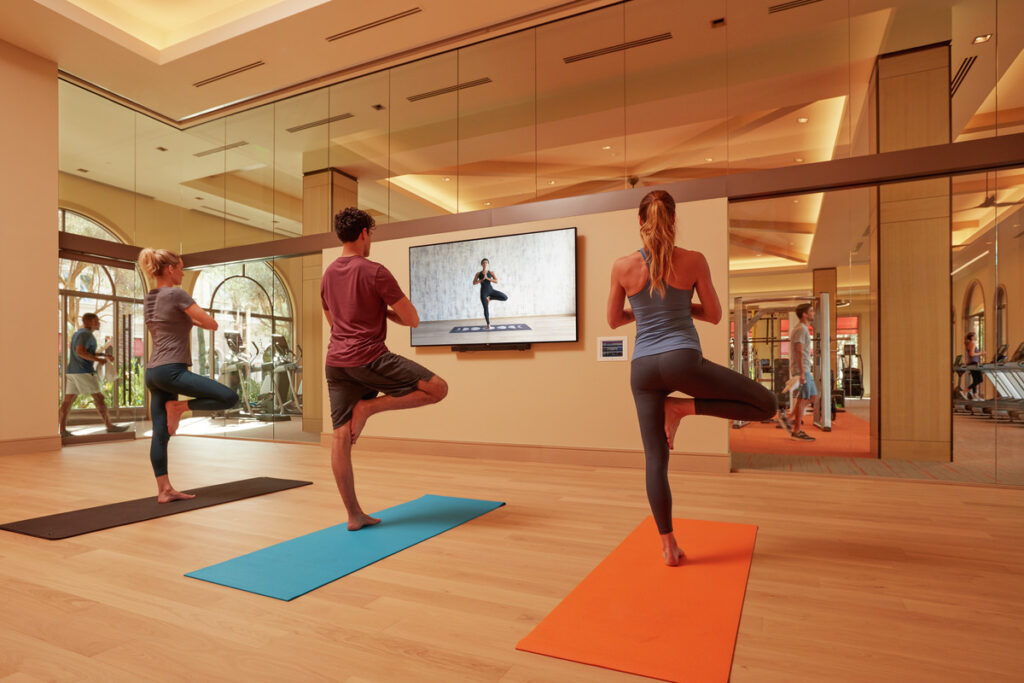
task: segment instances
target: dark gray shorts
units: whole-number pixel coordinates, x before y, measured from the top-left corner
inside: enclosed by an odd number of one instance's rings
[[[375,398],[380,391],[389,396],[403,396],[417,389],[419,380],[428,381],[436,374],[417,363],[399,355],[387,352],[366,366],[346,368],[326,366],[326,372],[333,428],[337,429],[350,421],[355,404],[360,400]]]

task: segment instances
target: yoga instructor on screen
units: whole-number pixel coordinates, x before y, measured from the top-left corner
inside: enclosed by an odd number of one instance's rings
[[[639,207],[640,236],[643,248],[614,261],[607,311],[608,324],[613,328],[635,321],[637,328],[631,367],[631,382],[646,459],[646,485],[649,502],[660,534],[664,561],[672,567],[681,564],[686,556],[674,537],[671,511],[672,501],[667,473],[669,452],[682,417],[695,414],[750,421],[772,418],[778,408],[774,394],[753,380],[704,359],[693,319],[719,324],[723,312],[703,253],[676,247],[675,202],[669,193],[658,190],[646,194]],[[676,390],[693,398],[669,397]],[[694,290],[700,303],[691,303]],[[628,296],[631,309],[623,308]]]
[[[489,313],[489,302],[492,300],[507,301],[508,297],[506,294],[493,288],[493,284],[497,284],[497,277],[493,272],[489,270],[489,261],[485,257],[481,262],[481,270],[475,276],[473,282],[474,286],[480,283],[480,297],[485,317],[486,328],[490,330]]]

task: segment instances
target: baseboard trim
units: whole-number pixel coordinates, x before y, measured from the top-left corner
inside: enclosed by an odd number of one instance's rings
[[[55,436],[40,437],[25,439],[0,440],[0,456],[7,455],[27,454],[61,450],[62,444],[60,436],[54,435]]]
[[[358,441],[357,449],[372,452],[397,452],[406,454],[461,457],[529,462],[634,468],[644,468],[644,456],[642,450],[626,450],[469,442],[363,436]],[[670,458],[670,472],[730,473],[731,461],[730,455],[673,453]],[[333,437],[332,433],[321,433],[321,446],[330,448]]]

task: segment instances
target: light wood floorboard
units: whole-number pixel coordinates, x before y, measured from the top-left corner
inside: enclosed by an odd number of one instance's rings
[[[507,506],[288,603],[185,578],[183,573],[340,522],[343,511],[331,478],[328,451],[314,446],[179,437],[171,443],[171,478],[180,489],[263,475],[313,480],[314,485],[57,542],[0,531],[0,679],[14,681],[418,681],[575,682],[643,680],[634,676],[520,652],[513,647],[648,514],[642,470],[365,453],[355,459],[360,496],[368,511],[388,507],[427,493],[504,500]],[[1024,655],[1024,491],[915,482],[743,474],[672,474],[676,516],[758,524],[759,530],[735,652],[732,681],[1020,681]],[[84,445],[55,453],[0,457],[0,520],[14,520],[148,495],[152,487],[146,440],[129,443]],[[651,538],[652,561],[657,561],[657,538]]]

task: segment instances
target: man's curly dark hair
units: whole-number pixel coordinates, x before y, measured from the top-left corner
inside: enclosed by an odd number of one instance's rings
[[[339,238],[343,243],[356,241],[363,230],[375,227],[375,220],[366,212],[354,207],[348,207],[336,214],[334,218],[334,229]]]

